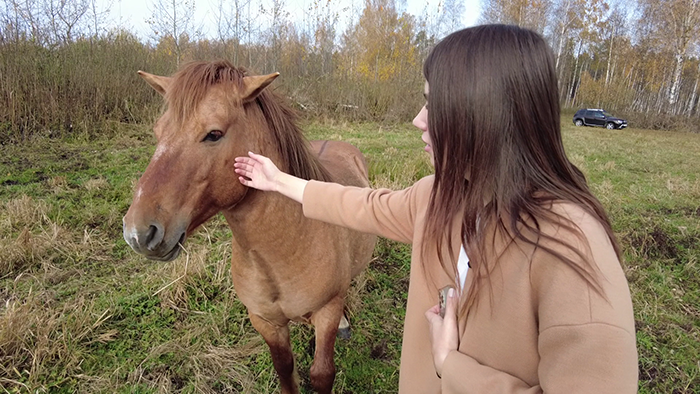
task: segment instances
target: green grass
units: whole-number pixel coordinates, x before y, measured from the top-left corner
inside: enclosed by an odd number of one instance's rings
[[[222,217],[215,217],[187,241],[187,253],[171,263],[154,263],[134,254],[121,237],[121,219],[130,204],[133,186],[150,159],[155,143],[147,127],[119,126],[118,138],[87,141],[35,139],[24,144],[0,146],[0,362],[0,386],[3,392],[101,393],[214,392],[266,393],[277,390],[277,382],[265,344],[250,324],[229,280],[230,233]],[[566,117],[562,127],[569,158],[586,173],[591,187],[608,210],[625,252],[625,267],[633,295],[638,338],[640,393],[700,393],[700,277],[698,263],[700,242],[700,135],[630,129],[615,131],[593,128],[575,128]],[[377,245],[374,263],[356,279],[348,301],[353,337],[336,343],[336,393],[396,392],[402,328],[408,283],[409,247],[382,239]],[[357,145],[367,157],[374,187],[402,188],[431,172],[418,131],[409,125],[316,123],[305,126],[310,139],[340,139]],[[293,324],[292,339],[304,390],[308,391],[309,350],[314,331],[306,325]]]

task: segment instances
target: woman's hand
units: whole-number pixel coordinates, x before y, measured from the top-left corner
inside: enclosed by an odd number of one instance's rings
[[[303,193],[306,185],[308,181],[293,176],[280,171],[270,159],[264,156],[249,152],[247,157],[236,157],[234,165],[235,171],[239,176],[239,180],[243,185],[263,191],[275,191],[298,202],[302,203]]]
[[[457,310],[458,298],[455,293],[454,289],[449,289],[446,302],[445,317],[440,317],[440,305],[436,305],[424,313],[429,323],[434,365],[438,376],[442,377],[442,370],[444,362],[450,352],[458,349],[459,343],[459,334],[457,320]]]
[[[239,180],[243,185],[265,191],[277,191],[278,187],[277,178],[281,172],[269,158],[248,151],[249,157],[236,157],[234,162],[235,171],[239,176]]]

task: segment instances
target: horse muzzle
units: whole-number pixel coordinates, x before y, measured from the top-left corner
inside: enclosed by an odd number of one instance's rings
[[[165,230],[161,224],[156,222],[146,225],[139,226],[135,225],[128,225],[125,216],[123,219],[123,236],[125,240],[134,251],[151,260],[166,261],[171,261],[178,257],[181,251],[186,238],[186,226],[177,226],[182,228],[171,232]]]

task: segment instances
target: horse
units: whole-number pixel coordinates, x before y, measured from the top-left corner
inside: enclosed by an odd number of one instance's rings
[[[314,326],[315,342],[314,358],[309,372],[310,382],[314,390],[321,393],[331,393],[335,376],[334,345],[340,326],[348,327],[344,316],[345,298],[352,279],[369,264],[377,237],[305,218],[299,204],[276,193],[258,191],[240,184],[234,169],[234,158],[254,151],[268,156],[284,171],[305,179],[315,179],[362,187],[369,186],[366,160],[357,148],[342,141],[307,141],[297,124],[294,111],[267,87],[279,74],[251,75],[224,60],[212,62],[195,62],[185,65],[169,78],[139,71],[139,75],[165,99],[166,107],[153,127],[157,142],[156,149],[146,169],[136,185],[132,203],[123,219],[123,237],[134,251],[152,260],[169,261],[177,257],[188,235],[218,212],[222,212],[232,232],[231,278],[238,297],[247,309],[250,321],[267,343],[280,383],[282,393],[299,393],[299,379],[291,347],[288,323],[294,321],[309,323]]]

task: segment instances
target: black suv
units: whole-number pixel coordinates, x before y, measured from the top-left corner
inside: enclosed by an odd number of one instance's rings
[[[573,117],[573,123],[577,126],[593,126],[604,127],[608,129],[622,129],[628,126],[627,121],[613,116],[607,112],[601,109],[579,109]]]

